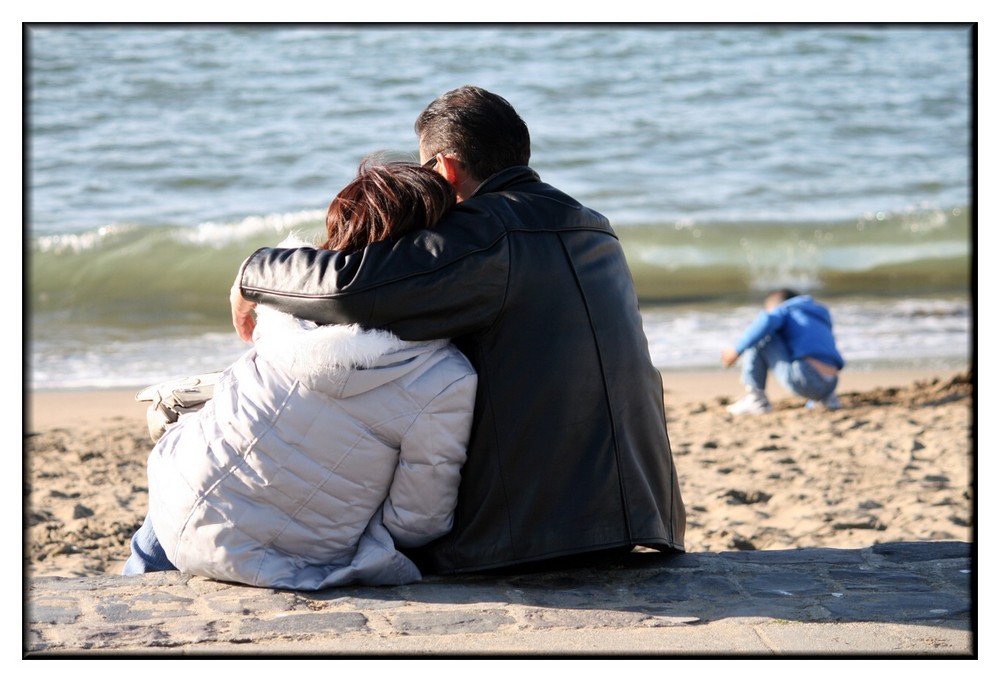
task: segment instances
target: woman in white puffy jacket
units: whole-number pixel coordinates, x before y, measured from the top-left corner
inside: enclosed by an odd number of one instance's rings
[[[181,417],[157,442],[148,461],[149,512],[133,539],[124,575],[173,569],[221,580],[268,587],[309,590],[354,583],[374,585],[403,584],[420,580],[420,571],[398,548],[418,547],[450,531],[471,425],[477,378],[467,359],[446,340],[409,342],[383,331],[336,325],[318,326],[259,305],[253,348],[222,373],[209,400],[201,410]],[[332,201],[327,217],[328,240],[319,248],[347,250],[431,226],[456,202],[453,190],[438,173],[415,165],[364,161],[357,178]]]

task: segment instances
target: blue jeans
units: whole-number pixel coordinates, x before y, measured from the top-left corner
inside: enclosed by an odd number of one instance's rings
[[[142,526],[137,530],[130,541],[131,555],[123,567],[122,575],[129,576],[158,571],[177,570],[167,557],[155,534],[149,516],[147,515]]]
[[[756,345],[743,352],[741,378],[744,385],[763,391],[765,389],[768,370],[772,372],[781,384],[794,394],[813,400],[822,400],[834,393],[838,382],[838,377],[826,377],[821,374],[805,359],[793,360],[784,339],[776,335],[771,335],[763,339]]]

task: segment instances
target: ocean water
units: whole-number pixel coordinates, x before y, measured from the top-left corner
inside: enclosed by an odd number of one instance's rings
[[[610,218],[626,250],[640,298],[653,361],[665,370],[718,368],[719,352],[737,338],[769,288],[788,285],[823,300],[832,310],[841,349],[851,368],[964,367],[970,363],[975,300],[970,278],[973,226],[971,125],[973,34],[968,26],[483,26],[113,26],[32,25],[25,32],[25,253],[29,389],[132,387],[224,367],[246,349],[229,324],[228,291],[241,261],[258,246],[274,244],[290,233],[319,235],[326,206],[371,151],[416,158],[415,117],[425,105],[445,90],[472,82],[510,99],[532,131],[532,165],[542,177]]]

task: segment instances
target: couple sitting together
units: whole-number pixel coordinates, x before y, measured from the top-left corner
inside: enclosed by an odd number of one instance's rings
[[[615,234],[605,218],[542,181],[529,166],[529,131],[506,99],[468,85],[440,96],[417,117],[421,164],[368,160],[329,206],[325,243],[260,249],[244,261],[231,294],[234,327],[254,347],[219,375],[211,400],[167,427],[148,458],[149,511],[131,544],[125,575],[172,569],[232,582],[287,589],[317,589],[346,584],[392,585],[418,581],[423,573],[453,573],[534,566],[551,559],[587,560],[631,551],[636,546],[683,552],[685,515],[665,424],[661,376],[651,362],[630,272]]]

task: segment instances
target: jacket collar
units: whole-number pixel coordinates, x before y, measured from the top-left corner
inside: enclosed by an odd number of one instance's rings
[[[505,190],[514,185],[526,182],[540,182],[540,176],[532,169],[528,166],[512,166],[497,173],[489,177],[479,185],[469,198],[476,197],[487,193]]]

